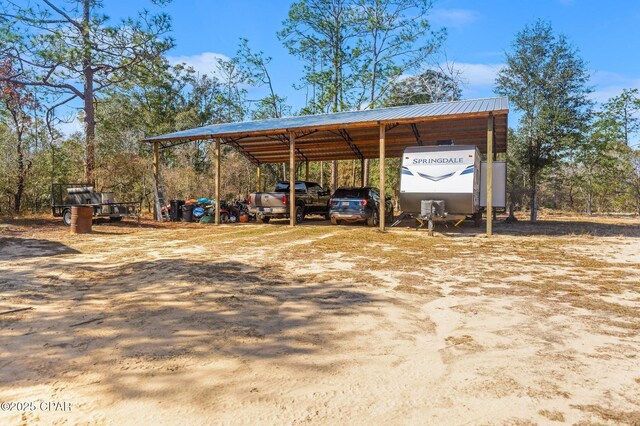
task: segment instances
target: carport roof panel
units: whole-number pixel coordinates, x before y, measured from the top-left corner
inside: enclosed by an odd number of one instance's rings
[[[229,137],[233,135],[254,135],[291,131],[302,129],[329,128],[333,126],[344,126],[378,122],[385,123],[391,123],[402,120],[415,120],[435,118],[444,118],[448,116],[467,116],[478,114],[495,112],[508,113],[509,106],[507,97],[498,97],[494,98],[477,99],[405,106],[304,116],[295,116],[273,119],[232,123],[217,124],[146,138],[147,142],[208,139],[218,137]]]

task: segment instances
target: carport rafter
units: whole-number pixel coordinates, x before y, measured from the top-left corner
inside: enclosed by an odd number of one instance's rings
[[[223,138],[224,143],[232,146],[237,149],[237,150],[256,166],[260,166],[260,162],[255,156],[250,153],[245,151],[236,140],[234,140],[230,139],[225,141]]]
[[[411,123],[410,125],[415,138],[417,144],[421,146],[422,146],[422,143],[420,134],[418,129],[415,123]]]

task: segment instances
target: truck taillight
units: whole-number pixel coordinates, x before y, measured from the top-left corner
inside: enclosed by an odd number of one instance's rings
[[[251,204],[252,200],[251,194],[250,196],[249,194],[247,201],[248,204]]]
[[[288,199],[286,195],[285,194],[282,198],[282,200],[283,204],[287,204],[287,201]]]
[[[367,201],[368,200],[365,199],[361,200],[361,204],[362,206],[366,206],[367,205]]]
[[[330,204],[333,206],[339,205],[337,204],[339,203],[335,200],[331,200]]]

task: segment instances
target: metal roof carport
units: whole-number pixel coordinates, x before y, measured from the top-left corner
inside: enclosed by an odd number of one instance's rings
[[[443,140],[453,140],[456,145],[476,145],[487,157],[487,205],[491,206],[492,167],[491,163],[498,152],[506,152],[509,107],[507,98],[498,97],[366,110],[233,123],[217,124],[146,138],[145,142],[154,143],[154,177],[157,182],[159,170],[159,149],[165,149],[194,140],[215,140],[215,198],[219,200],[220,176],[220,144],[226,144],[234,147],[258,167],[260,174],[260,164],[290,162],[290,194],[292,213],[295,208],[295,161],[306,161],[308,170],[308,162],[336,160],[380,158],[380,196],[385,197],[385,157],[400,157],[407,146],[434,145]],[[384,204],[380,204],[380,230],[385,230]],[[492,217],[487,214],[487,234],[492,234]],[[215,224],[219,224],[219,210],[217,202]],[[291,214],[291,226],[295,225],[295,215]]]

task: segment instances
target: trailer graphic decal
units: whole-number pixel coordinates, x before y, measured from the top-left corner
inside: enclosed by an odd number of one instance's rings
[[[434,181],[439,181],[450,177],[454,175],[455,175],[456,172],[453,172],[445,175],[439,176],[432,176],[428,175],[418,172],[416,172],[420,177]]]

